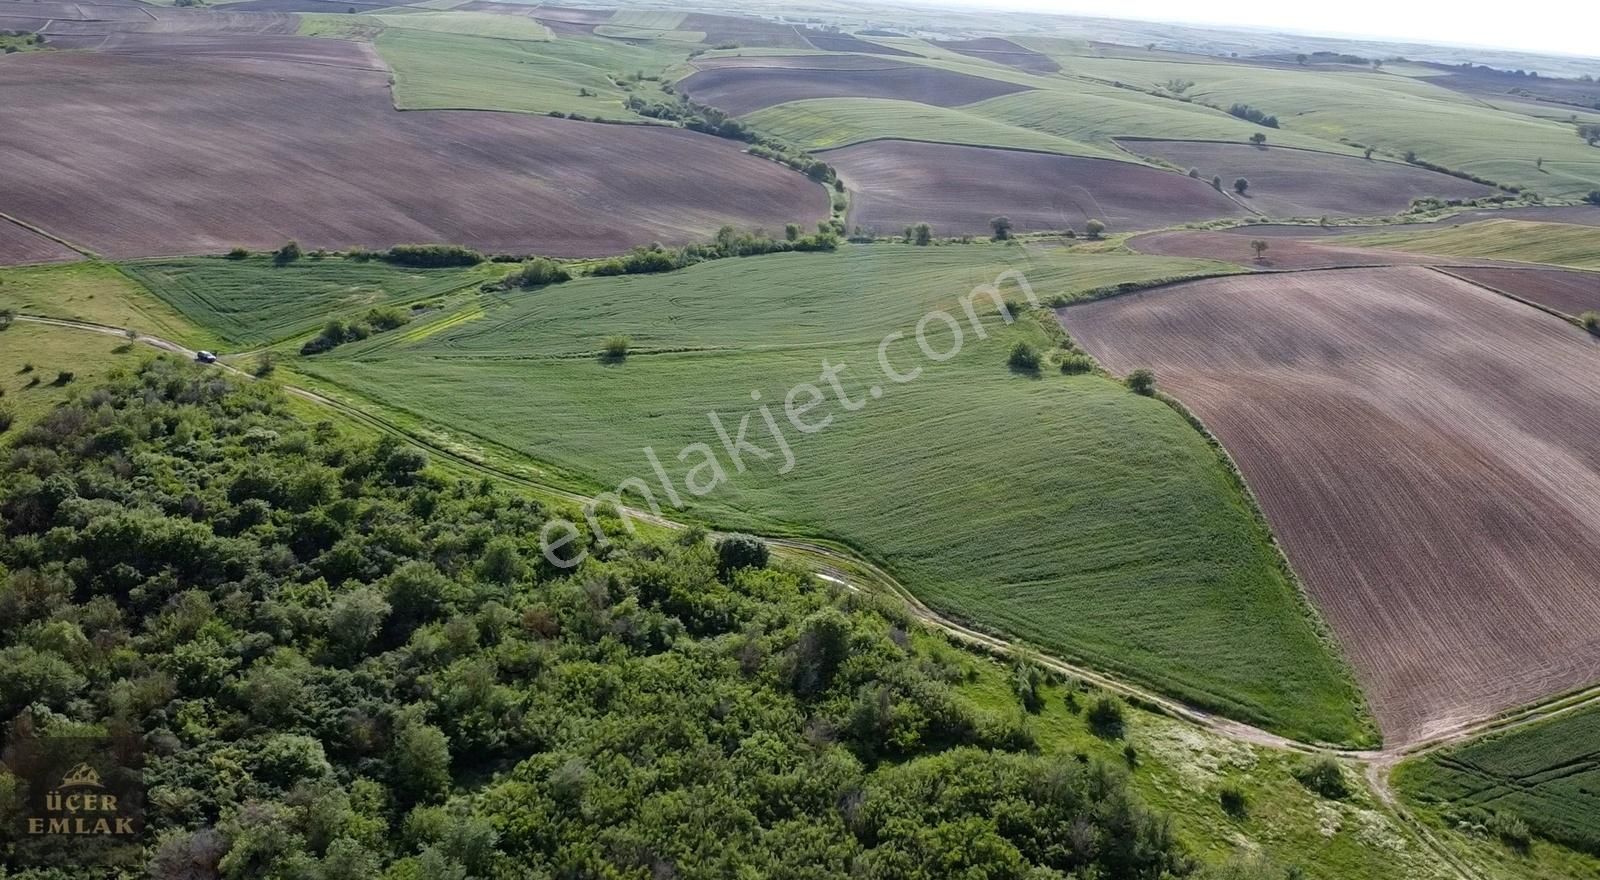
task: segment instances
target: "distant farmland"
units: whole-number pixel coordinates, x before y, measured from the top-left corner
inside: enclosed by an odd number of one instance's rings
[[[1589,272],[1555,269],[1531,268],[1481,268],[1465,269],[1451,268],[1450,273],[1468,280],[1575,317],[1591,310],[1600,310],[1600,271]]]
[[[1007,216],[1019,231],[1075,229],[1081,232],[1087,219],[1099,219],[1113,231],[1148,229],[1189,221],[1242,215],[1245,211],[1205,182],[1135,163],[973,147],[903,141],[874,141],[823,153],[854,193],[849,222],[886,233],[926,220],[941,234],[988,234],[992,217]]]
[[[407,242],[456,242],[494,251],[579,256],[613,253],[654,240],[671,243],[707,237],[721,224],[782,229],[784,222],[812,223],[828,215],[828,198],[822,187],[777,164],[746,155],[730,140],[653,126],[594,125],[514,114],[455,111],[400,113],[390,107],[386,73],[368,47],[355,42],[292,37],[229,37],[189,54],[162,42],[149,55],[43,52],[11,57],[0,67],[0,149],[8,158],[0,192],[4,211],[112,258],[271,248],[292,237],[308,248],[381,247]],[[255,39],[267,41],[260,57],[247,51]]]
[[[1006,367],[1008,349],[1019,340],[1050,349],[1049,328],[1031,316],[1009,328],[990,314],[982,340],[969,329],[959,357],[925,365],[925,376],[905,385],[876,381],[878,342],[891,331],[911,332],[930,307],[961,310],[956,300],[1008,267],[1021,268],[1042,296],[1075,295],[1106,284],[1222,270],[1215,263],[976,244],[948,247],[864,246],[829,254],[794,254],[722,260],[666,275],[576,280],[549,290],[477,297],[459,322],[449,313],[428,324],[295,362],[295,369],[457,436],[462,444],[510,448],[536,458],[549,472],[598,492],[651,472],[642,449],[652,447],[675,475],[686,466],[674,456],[689,442],[719,443],[706,414],[715,410],[736,423],[758,390],[780,415],[787,388],[816,380],[822,360],[849,368],[839,381],[851,398],[866,401],[862,412],[836,412],[833,426],[818,434],[793,436],[796,467],[780,475],[777,461],[755,461],[703,499],[682,495],[691,514],[722,526],[843,541],[892,568],[923,599],[949,613],[1152,683],[1199,703],[1317,740],[1360,741],[1367,735],[1352,680],[1314,628],[1241,493],[1209,445],[1173,410],[1101,377],[1015,374]],[[628,335],[634,348],[620,364],[596,357],[605,337]]]
[[[834,97],[893,98],[946,107],[965,104],[1024,90],[1027,86],[916,64],[886,60],[864,65],[861,56],[806,56],[801,64],[786,61],[772,61],[760,56],[741,60],[741,64],[718,63],[678,82],[679,89],[696,101],[738,115],[794,100]]]
[[[1594,590],[1594,537],[1600,527],[1600,401],[1592,393],[1600,352],[1581,329],[1432,269],[1399,267],[1197,281],[1066,309],[1062,319],[1073,334],[1117,372],[1153,367],[1162,385],[1204,418],[1238,462],[1298,570],[1351,656],[1389,742],[1409,742],[1600,678],[1600,594]]]

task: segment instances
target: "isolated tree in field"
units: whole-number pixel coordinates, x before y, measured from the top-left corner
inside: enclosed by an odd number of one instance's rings
[[[1296,59],[1298,64],[1302,65],[1306,65],[1308,61],[1308,55],[1301,53],[1296,55]]]
[[[1212,184],[1213,188],[1220,192],[1222,190],[1223,182],[1219,174],[1212,177]]]
[[[1591,190],[1584,199],[1589,203],[1595,205],[1600,206],[1600,190]]]
[[[1254,239],[1250,242],[1250,246],[1258,262],[1262,260],[1266,251],[1269,249],[1269,244],[1266,240],[1260,239]]]
[[[1266,145],[1267,138],[1264,133],[1257,132],[1251,135],[1250,142],[1258,147]]]
[[[631,346],[631,340],[625,335],[612,335],[605,340],[603,350],[603,356],[607,361],[619,362],[626,359]]]
[[[1141,368],[1129,373],[1125,380],[1127,387],[1136,393],[1146,396],[1153,396],[1156,390],[1156,377],[1152,370]]]
[[[295,240],[290,240],[274,252],[274,262],[280,265],[288,264],[301,258],[303,252],[299,244]]]
[[[1364,158],[1367,160],[1371,160],[1374,153],[1374,148],[1369,147],[1364,150]]]
[[[1384,63],[1382,59],[1372,59],[1372,66],[1374,70],[1381,69]]]
[[[992,231],[992,239],[997,241],[1006,240],[1012,237],[1013,224],[1009,218],[1004,216],[1001,216],[991,219],[990,224]]]
[[[1536,158],[1536,168],[1542,171],[1544,161],[1543,157]]]
[[[802,227],[796,223],[788,223],[785,227],[785,236],[786,240],[792,242],[798,240],[802,232]]]
[[[1592,334],[1596,335],[1600,335],[1600,312],[1594,311],[1586,311],[1580,317],[1580,322],[1585,329]]]
[[[1233,184],[1234,190],[1240,195],[1244,195],[1247,191],[1249,187],[1249,183],[1247,179],[1240,177],[1235,180]]]
[[[11,308],[0,309],[0,330],[8,329],[14,322],[16,315],[16,311]]]
[[[1085,225],[1085,231],[1089,238],[1094,239],[1099,239],[1106,229],[1106,225],[1101,221],[1097,219],[1089,219]]]
[[[931,244],[933,237],[933,231],[930,224],[924,222],[915,225],[912,229],[911,239],[917,246],[926,246]]]
[[[1201,175],[1197,168],[1190,168],[1188,171],[1188,176],[1193,179],[1200,179]]]
[[[1008,366],[1014,371],[1026,373],[1038,373],[1042,358],[1040,352],[1032,345],[1024,341],[1018,341],[1011,350],[1008,357]]]

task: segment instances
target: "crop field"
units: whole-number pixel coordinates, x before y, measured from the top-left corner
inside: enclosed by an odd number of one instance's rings
[[[987,234],[992,217],[1007,216],[1019,231],[1082,229],[1088,219],[1099,219],[1112,231],[1148,229],[1194,220],[1241,215],[1245,211],[1206,183],[1179,174],[1125,162],[963,146],[902,141],[874,141],[824,153],[853,192],[849,222],[884,232],[896,231],[911,223],[930,222],[940,234]]]
[[[1390,265],[1424,265],[1440,262],[1437,258],[1391,250],[1343,246],[1330,236],[1331,241],[1300,240],[1286,236],[1253,235],[1255,228],[1246,226],[1236,230],[1165,230],[1138,235],[1128,240],[1127,246],[1138,253],[1225,261],[1256,269],[1289,270]],[[1268,241],[1268,249],[1258,258],[1251,246],[1251,241],[1258,237]],[[1316,227],[1309,227],[1308,231],[1315,233]]]
[[[1005,353],[1020,338],[1049,346],[1046,328],[1029,317],[1009,327],[990,315],[983,340],[969,327],[960,357],[926,365],[925,377],[886,389],[876,382],[878,341],[889,331],[912,332],[924,311],[936,305],[962,314],[956,300],[1008,267],[1022,268],[1040,296],[1071,295],[1109,283],[1217,271],[1210,263],[984,245],[921,248],[881,245],[834,253],[721,260],[669,275],[576,280],[554,290],[482,298],[483,315],[409,341],[377,338],[296,363],[298,371],[436,426],[535,457],[549,470],[600,490],[635,476],[653,480],[644,447],[651,447],[674,476],[695,459],[676,456],[687,443],[719,444],[707,414],[721,412],[731,426],[761,401],[781,401],[794,383],[816,381],[823,361],[847,367],[838,380],[860,412],[837,409],[826,431],[792,435],[794,469],[746,456],[743,472],[727,464],[727,481],[703,498],[678,490],[690,512],[724,526],[813,535],[849,543],[892,568],[926,600],[950,613],[1119,670],[1202,703],[1317,739],[1356,742],[1366,737],[1354,686],[1316,630],[1237,487],[1212,448],[1173,410],[1100,377],[1012,374]],[[620,364],[595,357],[605,336],[629,335],[633,349]]]
[[[385,247],[404,242],[455,242],[493,251],[579,256],[615,253],[652,240],[676,242],[707,237],[721,225],[780,227],[790,221],[809,224],[827,215],[829,199],[821,187],[786,168],[742,153],[736,142],[652,126],[595,125],[517,114],[452,111],[401,114],[389,107],[386,75],[361,43],[298,37],[249,37],[294,43],[344,62],[308,64],[266,59],[50,52],[13,57],[0,67],[0,86],[11,99],[0,106],[0,149],[15,157],[0,184],[0,201],[12,215],[112,258],[221,252],[235,245],[267,250],[295,238],[306,248]]]
[[[71,261],[80,258],[80,254],[47,237],[40,235],[25,227],[0,218],[0,265],[15,265],[31,263]]]
[[[713,45],[731,44],[746,47],[810,48],[810,44],[794,26],[754,18],[706,13],[689,13],[677,27],[706,33],[706,43]]]
[[[0,269],[0,308],[9,308],[21,313],[89,322],[134,330],[185,343],[197,348],[215,343],[218,337],[203,331],[161,300],[156,298],[110,264],[98,262],[80,262],[71,264]]]
[[[1415,199],[1428,196],[1449,199],[1470,199],[1496,195],[1494,188],[1404,164],[1271,146],[1263,148],[1248,144],[1171,141],[1132,141],[1122,145],[1133,152],[1162,159],[1184,168],[1195,168],[1206,181],[1219,175],[1228,187],[1239,177],[1250,183],[1242,200],[1261,214],[1279,217],[1368,217],[1395,214],[1408,208]]]
[[[1470,224],[1376,233],[1348,238],[1344,243],[1448,256],[1517,261],[1600,270],[1600,228],[1576,225],[1517,220],[1487,220]]]
[[[1554,269],[1527,268],[1451,268],[1450,273],[1468,280],[1575,317],[1592,310],[1600,311],[1600,273]]]
[[[696,101],[737,116],[795,100],[835,97],[890,98],[944,107],[966,104],[1026,89],[1018,84],[920,65],[887,60],[868,66],[861,63],[860,56],[809,56],[802,66],[791,64],[776,66],[760,57],[748,65],[719,64],[679,80],[678,88]]]
[[[804,36],[808,43],[820,50],[834,52],[855,52],[889,56],[912,57],[914,53],[859,38],[849,34],[806,31]]]
[[[1061,66],[1048,56],[1002,38],[978,38],[965,40],[933,41],[935,45],[948,50],[1001,64],[1032,73],[1046,74],[1058,72]]]
[[[358,17],[363,24],[370,19],[390,30],[398,29],[512,40],[546,42],[552,39],[551,32],[536,20],[525,16],[501,15],[485,12],[449,10],[445,11],[418,11],[399,14],[365,15]]]
[[[980,146],[992,146],[1078,156],[1131,159],[1128,155],[997,121],[972,112],[969,108],[946,108],[900,100],[864,98],[833,98],[795,101],[763,109],[743,117],[752,127],[814,152],[877,140],[891,139]]]
[[[1394,780],[1402,794],[1449,819],[1470,816],[1473,812],[1510,814],[1523,820],[1535,834],[1583,852],[1600,856],[1600,829],[1594,821],[1600,814],[1600,707],[1592,705],[1559,714],[1552,718],[1404,763],[1396,771]]]
[[[1600,595],[1593,590],[1591,537],[1600,527],[1600,402],[1587,390],[1600,365],[1600,348],[1568,323],[1429,268],[1396,267],[1198,281],[1066,309],[1062,318],[1070,332],[1117,373],[1152,367],[1162,386],[1202,417],[1235,458],[1295,566],[1351,658],[1389,743],[1409,743],[1600,678]]]
[[[615,80],[638,71],[653,74],[682,59],[680,54],[590,37],[568,37],[536,44],[479,37],[388,30],[375,41],[380,56],[395,69],[394,102],[400,109],[481,109],[538,113],[561,112],[598,118],[648,122],[623,106],[628,94]],[[494,16],[516,21],[516,16]],[[369,16],[353,16],[357,22]]]
[[[229,344],[240,346],[266,345],[313,330],[334,317],[356,318],[369,307],[431,298],[486,279],[484,270],[398,268],[377,262],[358,262],[336,257],[317,260],[308,257],[280,267],[265,255],[242,260],[213,257],[138,261],[125,264],[121,268],[167,304]]]

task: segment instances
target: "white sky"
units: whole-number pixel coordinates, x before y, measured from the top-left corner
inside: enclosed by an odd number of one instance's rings
[[[1116,4],[1086,0],[967,0],[964,5],[1192,24],[1234,25],[1316,35],[1500,48],[1600,57],[1600,3],[1593,0],[1538,0],[1532,3],[1446,2],[1439,0],[1210,0],[1137,0]],[[944,0],[953,6],[958,0]]]

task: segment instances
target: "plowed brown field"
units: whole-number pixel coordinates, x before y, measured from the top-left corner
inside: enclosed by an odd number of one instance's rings
[[[810,56],[781,65],[770,59],[738,59],[749,63],[734,65],[721,61],[717,66],[704,69],[680,81],[677,86],[696,101],[738,115],[794,100],[830,97],[863,97],[899,99],[946,107],[961,105],[1029,89],[1025,86],[935,68],[882,59],[864,59],[860,56]]]
[[[488,250],[578,256],[606,254],[654,240],[677,242],[708,237],[721,224],[779,229],[788,221],[810,223],[827,216],[827,196],[821,187],[777,164],[750,157],[731,141],[667,128],[590,124],[518,114],[459,111],[397,112],[391,108],[386,72],[367,44],[292,36],[127,35],[160,37],[166,50],[144,54],[44,52],[13,56],[0,65],[0,153],[7,158],[0,179],[0,203],[9,214],[113,258],[214,251],[238,245],[272,248],[293,237],[306,247],[384,246],[411,241],[459,242]],[[177,39],[199,54],[170,48]]]
[[[1571,316],[1578,316],[1589,310],[1600,310],[1600,272],[1588,272],[1573,270],[1533,268],[1451,268],[1450,273],[1516,297],[1536,303]]]
[[[1250,144],[1189,141],[1122,140],[1121,145],[1136,154],[1158,158],[1185,168],[1196,168],[1205,180],[1220,175],[1227,186],[1241,176],[1250,182],[1244,201],[1263,214],[1276,217],[1361,217],[1389,215],[1407,209],[1414,199],[1427,196],[1446,198],[1474,198],[1496,194],[1493,188],[1408,165],[1269,145],[1263,149]]]
[[[19,225],[0,218],[0,265],[16,265],[28,263],[69,261],[79,258],[79,254],[51,239],[40,235]]]
[[[1600,370],[1600,345],[1565,322],[1431,269],[1399,267],[1232,277],[1192,282],[1063,309],[1067,328],[1114,372],[1153,367],[1163,388],[1193,408],[1235,457],[1298,572],[1354,663],[1389,744],[1408,742],[1600,679],[1600,443],[1600,402],[1592,385]]]
[[[988,234],[992,217],[1009,216],[1018,232],[1074,228],[1081,233],[1087,219],[1101,219],[1112,232],[1147,229],[1200,219],[1240,216],[1244,211],[1205,183],[1177,174],[1127,162],[967,146],[887,140],[863,143],[819,154],[835,167],[854,193],[849,222],[885,232],[897,231],[909,224],[928,221],[938,234]]]
[[[979,38],[970,40],[933,41],[934,45],[962,54],[1013,67],[1028,72],[1045,74],[1059,72],[1061,68],[1057,62],[1043,54],[1026,48],[1003,38]]]

